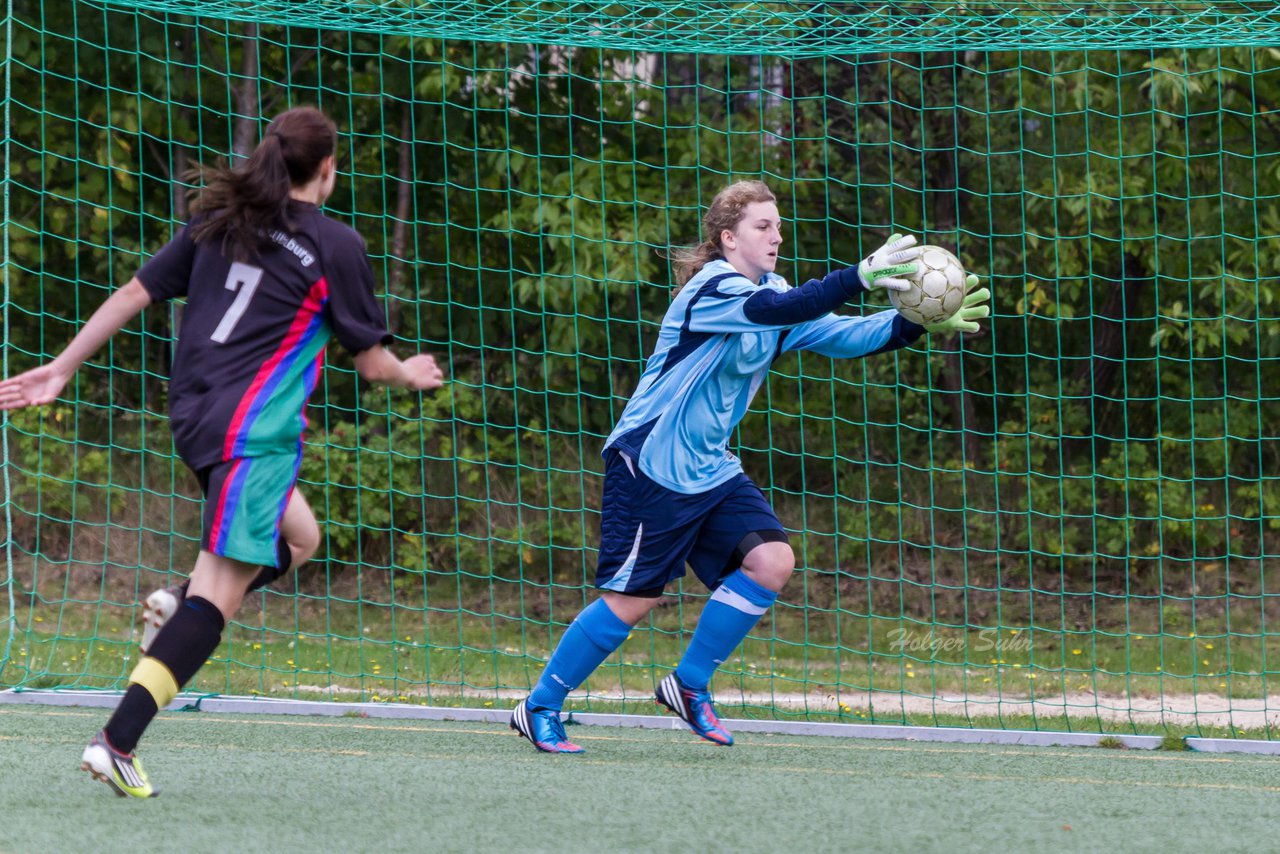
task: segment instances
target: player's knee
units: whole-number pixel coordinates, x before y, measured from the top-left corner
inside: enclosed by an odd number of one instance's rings
[[[305,563],[313,557],[319,549],[321,536],[318,524],[314,519],[310,519],[307,523],[298,525],[296,529],[289,532],[287,540],[293,555],[292,566],[297,567]]]
[[[766,542],[753,548],[743,560],[743,569],[753,580],[771,590],[780,591],[794,572],[796,564],[794,552],[787,542]]]
[[[661,602],[662,586],[656,588],[629,593],[621,593],[613,591],[604,591],[602,597],[614,615],[627,624],[634,626]]]

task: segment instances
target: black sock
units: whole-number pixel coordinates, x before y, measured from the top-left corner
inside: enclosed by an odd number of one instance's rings
[[[148,689],[137,683],[128,686],[124,696],[106,725],[104,729],[107,739],[115,749],[124,753],[132,753],[145,729],[158,712],[155,701]]]
[[[130,676],[130,684],[122,700],[105,727],[106,736],[115,749],[130,754],[153,718],[197,672],[219,644],[225,621],[217,606],[199,596],[187,598],[154,639],[148,651]]]

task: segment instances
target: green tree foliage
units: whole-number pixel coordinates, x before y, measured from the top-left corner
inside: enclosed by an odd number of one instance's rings
[[[185,219],[189,165],[243,153],[271,114],[295,103],[318,103],[340,124],[344,177],[328,209],[366,236],[402,351],[433,350],[449,362],[450,389],[428,400],[363,388],[336,354],[315,399],[304,485],[326,523],[330,560],[415,571],[454,571],[575,584],[592,573],[600,447],[637,379],[672,291],[665,248],[698,240],[700,210],[727,180],[763,176],[782,199],[793,282],[854,262],[896,228],[951,246],[995,290],[995,322],[964,342],[924,340],[904,353],[839,364],[810,354],[780,359],[734,442],[750,470],[798,532],[805,565],[822,575],[929,579],[988,588],[1148,587],[1161,569],[1224,559],[1249,567],[1275,548],[1276,399],[1262,378],[1277,357],[1276,282],[1266,243],[1279,230],[1280,169],[1272,151],[1280,86],[1277,50],[884,54],[820,59],[701,56],[453,41],[265,26],[113,10],[56,18],[32,0],[15,3],[9,173],[10,368],[56,353],[94,307]],[[82,374],[68,399],[103,413],[163,413],[168,353],[181,307],[157,306]],[[153,450],[169,441],[154,419],[103,419],[51,432],[28,420],[11,424],[24,475],[67,440]],[[118,462],[110,477],[139,489],[192,488],[179,475],[151,484],[140,463]],[[19,512],[38,513],[39,496],[16,493]],[[46,497],[74,485],[39,479]]]

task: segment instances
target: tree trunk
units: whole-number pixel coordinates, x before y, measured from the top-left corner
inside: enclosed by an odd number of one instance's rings
[[[176,141],[172,143],[173,149],[170,178],[171,192],[172,215],[175,221],[185,223],[188,217],[189,209],[184,176],[188,170],[188,157],[185,145]]]
[[[1078,367],[1073,378],[1072,386],[1091,396],[1095,415],[1094,438],[1111,436],[1118,412],[1122,408],[1125,395],[1114,391],[1117,371],[1126,356],[1126,331],[1129,308],[1138,299],[1143,283],[1152,281],[1140,260],[1126,254],[1123,258],[1117,284],[1110,287],[1100,308],[1095,313],[1091,326],[1093,343],[1091,358]]]
[[[412,213],[413,191],[413,148],[414,138],[413,105],[411,99],[404,103],[401,120],[397,179],[398,183],[395,218],[388,261],[389,271],[387,312],[390,331],[394,334],[398,333],[400,325],[400,313],[403,300],[409,296],[405,288],[406,276],[411,264],[408,258],[408,224]]]
[[[244,39],[240,78],[235,88],[235,117],[233,139],[233,158],[248,157],[256,145],[258,128],[259,108],[258,96],[259,60],[258,26],[255,24],[250,26]]]
[[[147,372],[147,392],[154,408],[162,411],[164,407],[155,402],[163,400],[167,382],[166,378],[170,375],[176,340],[175,330],[180,329],[182,306],[176,301],[170,300],[158,311],[153,312],[159,319],[153,332],[158,343],[156,349],[159,362],[159,370]],[[172,152],[170,174],[172,217],[176,223],[186,223],[190,212],[183,177],[188,168],[188,157],[185,145],[174,140],[171,148]]]
[[[924,242],[940,239],[944,245],[955,246],[957,235],[957,169],[955,148],[958,143],[956,123],[959,119],[954,102],[958,54],[943,54],[948,58],[951,71],[948,91],[939,93],[942,98],[950,98],[953,102],[949,111],[931,110],[940,120],[928,125],[921,123],[932,138],[919,140],[923,148],[927,142],[933,153],[921,153],[925,159],[926,189],[932,191],[929,234]],[[935,347],[946,353],[939,381],[947,396],[955,427],[962,430],[966,461],[977,463],[980,450],[976,428],[976,413],[972,397],[963,382],[961,340],[958,335],[935,341]],[[923,66],[920,73],[928,73]],[[921,104],[922,109],[931,105]],[[922,63],[929,58],[924,55]]]

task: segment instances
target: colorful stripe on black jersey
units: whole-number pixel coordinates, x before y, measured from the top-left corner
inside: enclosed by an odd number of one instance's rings
[[[229,521],[234,517],[251,463],[249,459],[242,458],[232,461],[232,470],[225,480],[216,501],[215,515],[208,538],[208,545],[215,554],[223,554],[231,528]]]
[[[326,350],[321,347],[314,360],[310,371],[303,378],[304,385],[303,396],[304,403],[302,415],[302,423],[304,430],[308,425],[308,420],[305,413],[305,403],[310,397],[318,383],[324,367],[326,355]]]
[[[243,396],[229,425],[223,452],[224,459],[229,460],[244,456],[252,428],[280,382],[294,366],[299,357],[318,336],[325,334],[324,306],[328,298],[328,282],[323,276],[312,286],[275,353],[260,368]],[[310,391],[314,387],[317,374],[314,368],[307,382]]]

